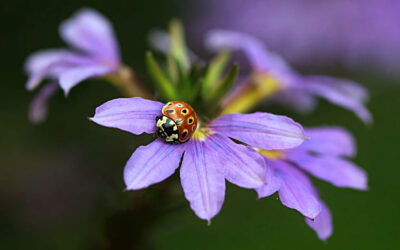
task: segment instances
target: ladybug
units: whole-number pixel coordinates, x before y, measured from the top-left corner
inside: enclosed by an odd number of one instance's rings
[[[162,116],[156,116],[157,135],[162,138],[164,138],[166,142],[175,144],[179,143],[183,143],[189,140],[197,127],[198,120],[195,112],[192,107],[184,102],[178,101],[173,101],[165,104],[162,109]]]

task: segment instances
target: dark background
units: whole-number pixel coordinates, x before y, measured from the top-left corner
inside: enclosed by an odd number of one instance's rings
[[[394,249],[400,249],[399,153],[400,141],[400,84],[398,79],[385,77],[365,71],[350,72],[339,68],[319,69],[298,69],[306,72],[331,74],[350,78],[364,83],[371,91],[371,101],[368,105],[375,118],[372,126],[365,126],[351,113],[322,101],[313,114],[304,116],[274,106],[262,109],[288,115],[306,126],[329,125],[341,125],[349,129],[357,139],[358,155],[354,161],[368,171],[370,191],[364,192],[340,189],[318,180],[313,181],[319,188],[322,199],[328,204],[333,214],[334,224],[334,234],[326,243],[319,241],[314,232],[307,227],[299,213],[281,205],[276,195],[257,201],[255,192],[238,188],[228,183],[225,203],[222,210],[213,220],[211,226],[196,217],[185,200],[176,174],[172,177],[174,198],[161,211],[161,216],[138,237],[136,229],[138,219],[130,211],[136,196],[135,192],[125,192],[122,176],[123,165],[137,146],[151,141],[153,136],[135,136],[119,131],[98,126],[88,121],[87,117],[93,115],[95,107],[106,101],[120,96],[116,89],[101,80],[90,80],[73,89],[67,100],[61,92],[50,102],[50,112],[47,122],[39,125],[30,124],[27,119],[28,105],[34,94],[26,91],[24,85],[27,78],[22,69],[23,63],[29,54],[40,49],[65,46],[58,34],[58,25],[82,6],[94,7],[112,21],[120,44],[124,62],[134,68],[143,79],[147,81],[143,60],[148,45],[146,39],[148,31],[155,27],[164,28],[172,17],[178,17],[188,23],[197,10],[179,1],[91,1],[84,3],[80,1],[2,1],[1,6],[2,37],[1,41],[2,59],[0,91],[0,249],[99,249],[112,247],[111,242],[121,242],[119,249],[134,247],[136,240],[146,240],[146,247],[157,249]],[[147,199],[152,199],[152,194],[160,191],[160,184],[141,193]],[[200,38],[190,37],[188,41]]]

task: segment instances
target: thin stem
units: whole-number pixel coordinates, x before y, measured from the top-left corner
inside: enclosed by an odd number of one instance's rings
[[[121,91],[124,96],[129,97],[140,97],[148,99],[151,99],[152,97],[151,93],[149,92],[137,78],[133,70],[126,66],[122,65],[116,73],[110,74],[106,76],[106,79],[114,85]]]

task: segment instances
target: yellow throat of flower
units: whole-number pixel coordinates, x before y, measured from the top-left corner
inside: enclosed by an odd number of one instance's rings
[[[197,128],[193,134],[191,139],[195,139],[197,140],[204,141],[206,137],[214,133],[213,131],[206,127],[201,127],[199,121]]]
[[[249,110],[255,106],[262,100],[277,92],[282,89],[282,87],[278,80],[269,74],[263,73],[254,73],[248,83],[245,83],[245,86],[238,91],[234,93],[232,99],[226,104],[221,113],[221,115],[231,113],[241,113],[245,112]]]
[[[256,149],[256,151],[265,157],[270,160],[277,160],[284,159],[285,157],[283,150],[272,150]]]

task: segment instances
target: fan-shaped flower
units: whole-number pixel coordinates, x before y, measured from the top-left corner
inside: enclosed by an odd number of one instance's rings
[[[74,85],[75,87],[79,82],[92,77],[99,77],[118,71],[121,65],[118,44],[111,24],[104,16],[92,9],[82,9],[75,14],[72,18],[63,22],[60,26],[60,36],[74,49],[49,49],[37,52],[28,57],[25,64],[25,69],[29,76],[26,86],[27,90],[32,90],[36,88],[44,78],[53,79],[63,89],[66,95]],[[45,116],[46,106],[40,105],[36,105],[38,109],[32,103],[30,116],[36,121],[41,121]],[[40,91],[37,100],[47,100],[50,96],[48,91]]]
[[[400,6],[399,0],[363,0],[315,1],[305,0],[287,1],[253,0],[244,5],[242,0],[225,0],[219,1],[205,0],[196,2],[196,6],[191,8],[196,10],[196,15],[191,17],[188,31],[193,40],[199,40],[204,33],[211,29],[222,27],[226,29],[231,29],[257,36],[277,52],[292,63],[309,67],[334,66],[339,64],[352,70],[355,68],[362,69],[369,65],[368,70],[398,76],[398,68],[400,64],[400,30],[398,29]],[[375,20],[371,23],[371,17]]]
[[[183,189],[186,197],[197,216],[208,221],[218,213],[224,201],[225,185],[225,179],[241,187],[256,189],[269,184],[265,182],[265,174],[268,170],[263,157],[250,147],[233,142],[231,138],[255,147],[268,150],[292,148],[302,143],[304,139],[302,126],[287,117],[264,113],[254,113],[252,114],[229,114],[200,125],[188,142],[177,144],[170,144],[159,138],[145,146],[140,146],[133,154],[125,166],[124,179],[128,190],[135,190],[144,188],[168,178],[179,167],[181,160],[180,176]],[[103,126],[116,128],[136,134],[147,133],[152,134],[156,132],[156,117],[162,115],[162,103],[135,97],[114,99],[98,107],[92,121]]]
[[[255,38],[245,34],[233,31],[223,30],[214,30],[209,33],[206,40],[207,46],[213,50],[230,49],[238,49],[243,50],[249,59],[255,73],[244,83],[237,88],[225,102],[226,108],[226,113],[235,112],[241,112],[245,109],[249,108],[265,97],[274,93],[273,98],[277,101],[287,104],[301,111],[310,111],[315,105],[316,101],[316,97],[321,97],[332,103],[350,110],[366,123],[371,121],[371,115],[364,105],[368,98],[368,93],[363,87],[356,83],[349,80],[342,79],[325,76],[302,76],[294,70],[278,55],[268,50],[263,43]],[[251,93],[252,98],[247,98],[247,101],[235,103],[233,107],[231,102],[241,96],[245,97],[251,90],[256,93]]]
[[[282,151],[276,151],[258,150],[260,154],[265,155],[269,172],[266,176],[266,183],[270,184],[256,190],[260,197],[266,197],[278,190],[281,202],[286,206],[297,210],[305,216],[307,224],[316,231],[320,239],[325,240],[332,234],[332,222],[330,211],[320,199],[316,190],[307,174],[308,173],[318,178],[326,181],[338,187],[346,187],[361,190],[367,190],[367,173],[348,160],[344,158],[354,156],[355,152],[355,148],[353,140],[351,136],[346,130],[336,127],[321,127],[305,129],[305,135],[311,138],[298,147]]]

